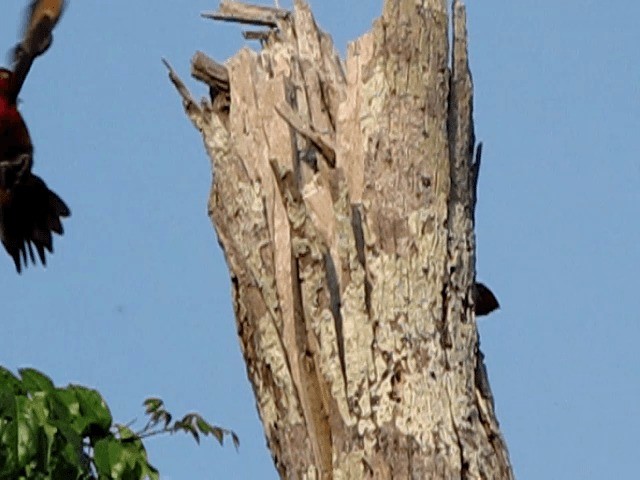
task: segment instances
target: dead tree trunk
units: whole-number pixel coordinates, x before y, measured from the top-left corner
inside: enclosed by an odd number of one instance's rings
[[[229,265],[239,338],[269,446],[281,477],[298,479],[513,478],[506,447],[499,430],[479,354],[473,295],[475,272],[474,206],[479,157],[474,163],[471,77],[468,69],[465,9],[460,1],[453,1],[453,55],[449,55],[449,17],[445,0],[386,0],[382,16],[368,33],[351,45],[343,65],[328,35],[319,30],[305,1],[296,0],[293,12],[226,1],[209,17],[267,27],[244,34],[262,42],[260,54],[244,48],[222,66],[199,52],[193,60],[193,75],[210,86],[211,100],[196,104],[173,71],[169,74],[182,95],[188,116],[201,132],[215,173],[208,209]]]

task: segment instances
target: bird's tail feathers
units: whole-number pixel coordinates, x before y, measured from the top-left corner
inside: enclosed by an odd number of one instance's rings
[[[2,201],[0,208],[0,222],[2,241],[6,249],[13,259],[16,269],[20,273],[23,267],[27,266],[30,258],[32,264],[36,264],[36,253],[42,265],[46,265],[46,259],[45,250],[52,254],[53,250],[52,232],[62,236],[64,232],[61,219],[70,215],[70,210],[63,200],[54,192],[50,190],[38,176],[30,175],[27,179],[14,187],[6,199]]]

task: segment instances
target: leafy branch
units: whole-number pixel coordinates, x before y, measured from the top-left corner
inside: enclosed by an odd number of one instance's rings
[[[135,433],[138,439],[142,439],[161,434],[167,433],[172,434],[181,431],[191,434],[199,445],[200,441],[200,435],[212,435],[222,447],[225,436],[231,437],[233,443],[236,450],[239,448],[239,439],[236,433],[230,430],[213,425],[208,422],[198,413],[188,413],[180,420],[171,423],[173,417],[164,407],[164,402],[158,398],[149,398],[144,401],[145,413],[149,416],[149,420],[143,429]]]
[[[0,478],[31,479],[72,478],[87,480],[102,478],[142,479],[159,480],[159,473],[149,462],[143,440],[152,436],[182,431],[191,434],[199,445],[201,435],[212,435],[222,445],[225,436],[230,436],[237,450],[240,441],[234,432],[211,424],[197,413],[189,413],[179,420],[171,422],[173,417],[165,408],[162,399],[150,398],[144,401],[145,413],[149,418],[144,428],[136,432],[128,425],[114,423],[109,408],[98,391],[80,386],[55,387],[50,378],[35,369],[20,369],[19,377],[0,366]]]

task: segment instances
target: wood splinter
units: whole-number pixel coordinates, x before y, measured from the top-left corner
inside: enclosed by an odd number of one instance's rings
[[[193,57],[191,63],[191,73],[192,77],[208,85],[218,91],[229,92],[229,77],[227,69],[225,66],[217,62],[202,52],[198,51]]]
[[[183,105],[185,110],[193,120],[194,115],[201,116],[202,112],[198,104],[193,98],[185,85],[173,69],[166,59],[162,58],[163,63],[169,71],[169,78],[180,95],[183,101]]]
[[[267,42],[269,38],[271,32],[262,30],[256,31],[243,31],[242,33],[244,40],[257,40],[263,43]]]
[[[325,136],[317,132],[302,119],[286,104],[281,104],[275,107],[277,112],[293,129],[306,138],[315,146],[325,159],[331,168],[335,168],[336,160],[335,148],[332,141]]]
[[[200,15],[204,18],[208,18],[220,21],[223,21],[277,28],[279,21],[287,18],[290,14],[289,10],[274,7],[270,7],[259,5],[254,5],[231,1],[222,1],[217,12],[205,12]]]

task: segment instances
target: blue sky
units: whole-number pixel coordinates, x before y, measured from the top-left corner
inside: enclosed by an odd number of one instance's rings
[[[194,410],[240,434],[240,451],[206,442],[199,447],[185,436],[149,440],[149,454],[164,479],[209,478],[276,478],[236,339],[227,269],[206,212],[211,170],[198,133],[188,122],[159,58],[167,57],[198,98],[207,94],[205,87],[188,79],[189,59],[198,48],[223,61],[244,45],[239,27],[200,19],[199,12],[216,8],[216,0],[123,1],[71,0],[50,52],[36,63],[23,91],[21,107],[36,146],[35,170],[73,209],[47,269],[31,268],[17,277],[10,258],[0,253],[0,284],[3,332],[0,338],[0,364],[13,369],[29,365],[49,373],[57,384],[79,383],[99,389],[120,422],[142,417],[142,399],[157,394],[176,415]],[[640,5],[629,0],[616,2],[527,0],[469,2],[470,56],[475,85],[476,135],[485,142],[477,212],[478,274],[497,293],[503,309],[480,323],[481,338],[500,421],[518,479],[577,479],[630,478],[634,472],[640,416],[640,356],[636,350],[640,329],[637,306],[640,259],[640,150],[634,137],[640,129],[640,36],[637,25]],[[341,2],[312,0],[317,19],[344,53],[346,42],[365,32],[381,9],[382,1]],[[15,43],[22,2],[4,2],[0,23],[0,52]]]

